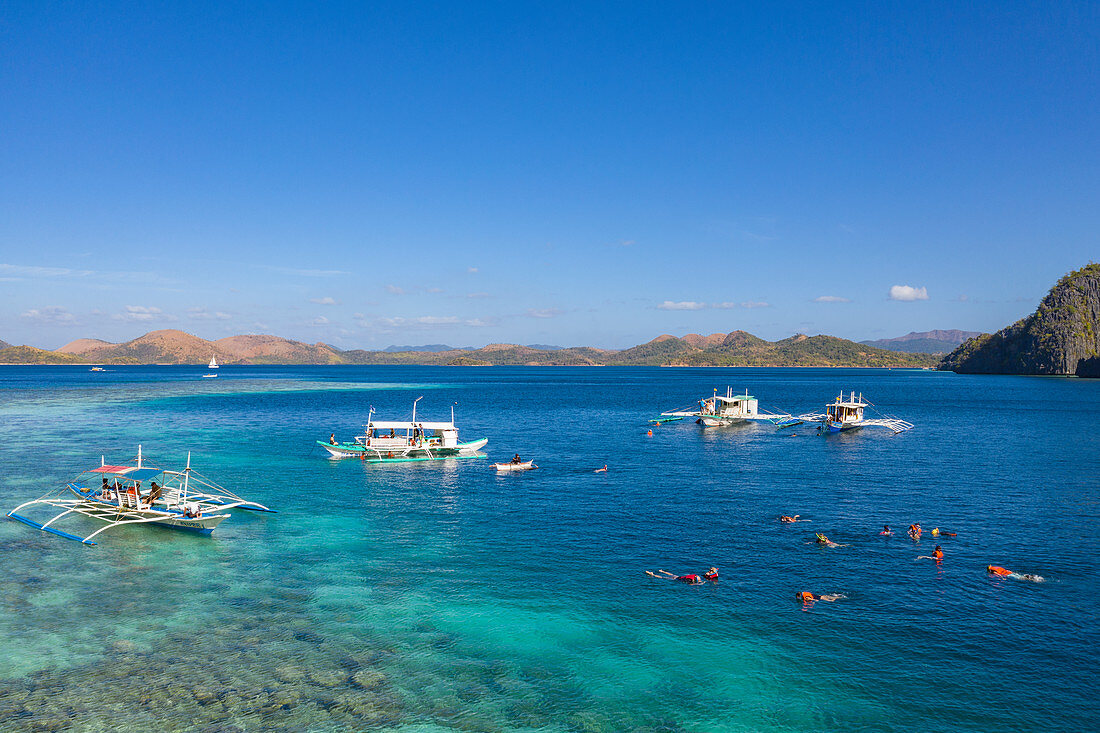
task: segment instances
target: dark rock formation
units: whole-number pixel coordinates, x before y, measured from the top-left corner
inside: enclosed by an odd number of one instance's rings
[[[1091,264],[1062,278],[1043,299],[1033,314],[994,334],[984,334],[968,341],[944,358],[939,368],[960,373],[981,373],[1100,376],[1100,264]]]

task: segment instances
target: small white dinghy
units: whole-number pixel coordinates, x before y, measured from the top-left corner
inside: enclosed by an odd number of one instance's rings
[[[515,463],[510,462],[506,463],[497,463],[491,465],[496,471],[501,472],[524,471],[536,469],[537,467],[532,460],[528,461]]]

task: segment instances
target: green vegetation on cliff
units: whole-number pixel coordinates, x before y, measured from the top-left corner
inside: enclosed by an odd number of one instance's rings
[[[1100,339],[1097,334],[1100,323],[1100,264],[1092,263],[1061,278],[1043,299],[1034,313],[994,334],[985,334],[969,340],[945,357],[939,368],[960,373],[983,373],[1100,376]]]

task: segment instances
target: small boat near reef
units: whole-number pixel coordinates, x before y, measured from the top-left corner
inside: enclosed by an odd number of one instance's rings
[[[500,463],[491,464],[494,469],[499,472],[511,472],[532,470],[538,468],[534,463],[532,459],[528,461]]]
[[[216,378],[220,375],[216,374],[204,374],[201,378],[208,379]]]
[[[886,427],[896,434],[912,429],[913,424],[895,417],[881,414],[877,417],[869,418],[865,417],[865,410],[869,408],[874,409],[874,404],[864,400],[861,393],[857,396],[853,390],[846,399],[842,391],[833,403],[828,404],[824,413],[815,413],[800,415],[799,419],[809,423],[817,423],[819,434],[829,434],[845,432],[866,427]]]
[[[797,419],[786,413],[775,413],[760,409],[758,399],[747,393],[734,395],[730,386],[724,395],[720,395],[716,389],[711,397],[701,398],[697,404],[660,413],[662,417],[695,418],[698,423],[708,427],[722,426],[753,422],[769,422],[782,427],[790,426],[790,421]]]
[[[373,419],[374,407],[370,408],[364,434],[353,438],[353,442],[336,442],[334,434],[328,442],[316,441],[334,458],[356,457],[368,462],[379,463],[435,460],[451,458],[484,458],[478,451],[487,444],[488,439],[484,438],[464,443],[459,442],[458,430],[454,422],[454,411],[452,405],[450,422],[417,422],[416,411],[420,396],[413,404],[412,419],[408,421],[381,421]]]
[[[261,504],[245,500],[197,473],[191,467],[190,452],[183,472],[145,465],[139,444],[136,465],[109,465],[103,457],[99,466],[83,471],[71,481],[37,499],[20,505],[8,513],[8,517],[49,533],[90,545],[98,544],[92,540],[101,533],[120,526],[150,523],[209,535],[221,522],[230,517],[229,510],[237,508],[266,512],[276,511]],[[84,516],[107,524],[85,536],[61,529],[57,526],[78,518]],[[61,513],[41,521],[26,515],[46,507],[61,509]],[[148,493],[143,492],[142,482],[148,482]]]

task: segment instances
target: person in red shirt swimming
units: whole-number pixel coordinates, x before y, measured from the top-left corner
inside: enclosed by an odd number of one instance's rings
[[[701,576],[697,574],[687,574],[678,576],[660,568],[656,573],[652,571],[645,571],[647,575],[657,578],[666,579],[671,579],[676,581],[694,585],[703,584],[704,580],[716,581],[718,578],[718,569],[714,566]]]

